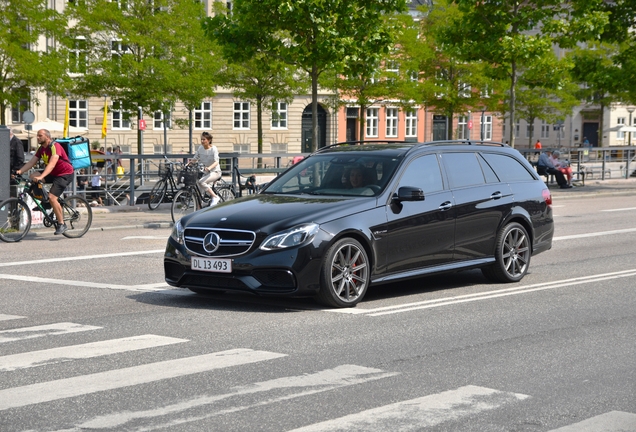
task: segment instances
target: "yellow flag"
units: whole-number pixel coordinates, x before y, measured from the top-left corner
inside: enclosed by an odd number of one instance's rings
[[[104,106],[104,110],[102,126],[102,139],[106,138],[107,134],[107,103],[105,99]]]
[[[65,112],[64,129],[63,134],[63,138],[67,138],[69,135],[69,101],[67,98]]]

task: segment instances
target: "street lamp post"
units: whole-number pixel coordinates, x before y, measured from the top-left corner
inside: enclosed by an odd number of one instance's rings
[[[634,112],[634,108],[632,107],[628,108],[627,109],[629,116],[628,127],[632,127],[632,113]],[[631,129],[628,133],[628,145],[631,146],[631,142],[632,134]]]

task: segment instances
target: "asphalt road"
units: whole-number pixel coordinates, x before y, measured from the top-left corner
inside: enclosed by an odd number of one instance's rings
[[[36,232],[17,244],[0,245],[0,431],[166,430],[175,431],[512,431],[612,432],[636,430],[636,193],[626,190],[605,193],[582,189],[568,195],[555,190],[556,235],[552,250],[532,258],[530,273],[518,284],[500,285],[488,283],[478,270],[371,288],[361,305],[351,310],[324,310],[308,299],[273,299],[231,294],[204,297],[164,285],[161,253],[169,232],[169,212],[96,212],[94,227],[84,238],[73,240],[53,236],[50,230]]]

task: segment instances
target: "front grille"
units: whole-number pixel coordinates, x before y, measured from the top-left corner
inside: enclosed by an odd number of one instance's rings
[[[232,277],[216,275],[206,275],[199,274],[195,275],[185,275],[180,282],[182,286],[197,288],[195,287],[215,289],[222,289],[249,290],[247,286],[240,280]]]
[[[290,271],[284,270],[257,270],[253,272],[253,276],[263,285],[267,287],[276,288],[295,288],[295,279],[293,275]]]
[[[246,253],[252,246],[256,237],[255,232],[238,230],[201,228],[194,227],[192,228],[186,228],[184,233],[185,247],[192,253],[199,256],[222,257],[236,256]],[[217,233],[219,240],[219,246],[217,250],[211,253],[207,252],[203,246],[203,241],[208,233]]]

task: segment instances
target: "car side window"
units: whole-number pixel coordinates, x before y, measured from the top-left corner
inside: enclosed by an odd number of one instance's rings
[[[451,188],[459,188],[478,185],[485,184],[484,174],[475,153],[473,152],[463,152],[461,153],[446,153],[442,155],[442,160],[448,176],[449,182]]]
[[[501,154],[487,153],[481,154],[484,158],[493,169],[501,180],[506,182],[525,181],[531,181],[535,179],[526,168],[517,160],[513,157]]]
[[[405,186],[418,187],[422,189],[425,194],[439,191],[444,189],[441,172],[436,154],[432,154],[419,157],[410,162],[404,171],[399,183],[399,187]]]

